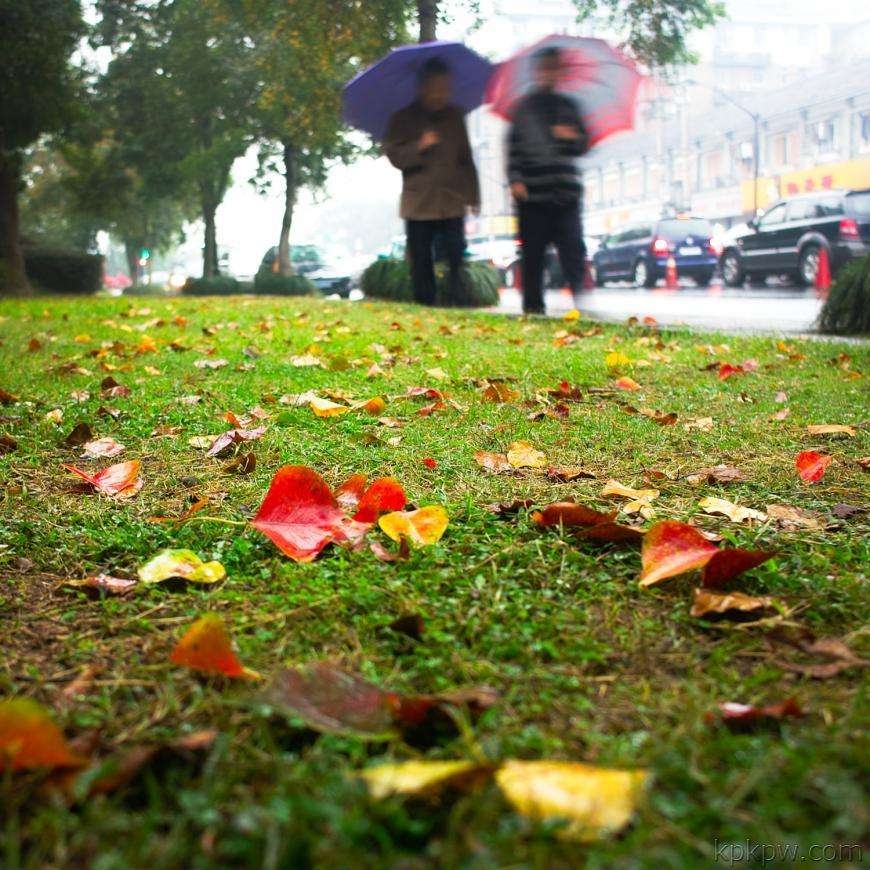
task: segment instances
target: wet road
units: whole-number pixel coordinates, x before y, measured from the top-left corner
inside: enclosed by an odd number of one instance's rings
[[[770,331],[786,333],[810,333],[822,304],[814,290],[779,285],[762,288],[735,289],[718,287],[701,288],[687,285],[675,291],[661,287],[648,290],[626,286],[612,286],[586,291],[579,300],[581,312],[597,319],[608,321],[623,321],[632,316],[653,316],[661,325],[686,325],[699,329],[735,332]],[[568,291],[552,291],[546,295],[547,312],[556,317],[576,307]],[[517,290],[503,289],[499,310],[508,313],[520,313],[521,298]]]

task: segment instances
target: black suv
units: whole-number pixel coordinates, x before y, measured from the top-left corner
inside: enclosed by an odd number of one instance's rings
[[[832,190],[798,196],[776,203],[759,218],[749,222],[746,229],[732,234],[723,251],[721,262],[723,279],[730,286],[741,287],[747,278],[751,283],[763,283],[767,276],[785,275],[805,286],[814,285],[822,248],[828,251],[832,273],[853,258],[870,253],[870,189],[852,191]]]
[[[679,277],[689,276],[702,286],[710,282],[718,262],[718,253],[712,241],[713,228],[708,220],[699,217],[683,216],[629,226],[609,235],[602,240],[601,245],[592,258],[596,283],[603,286],[609,280],[632,280],[637,287],[653,287],[659,278],[664,278],[668,259],[674,257]]]

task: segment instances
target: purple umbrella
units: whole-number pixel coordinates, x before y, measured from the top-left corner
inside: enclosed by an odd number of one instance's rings
[[[370,133],[376,140],[381,140],[385,134],[390,117],[397,111],[412,103],[416,96],[418,70],[430,59],[436,57],[443,61],[450,70],[453,84],[451,102],[467,112],[481,106],[488,81],[494,67],[485,59],[461,43],[436,41],[427,43],[407,45],[394,49],[385,57],[353,78],[344,86],[342,117],[345,123]]]

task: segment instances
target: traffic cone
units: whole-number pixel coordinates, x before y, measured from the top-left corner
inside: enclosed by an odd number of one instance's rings
[[[667,259],[665,278],[665,287],[669,290],[678,290],[678,276],[675,258],[672,256]]]
[[[828,294],[831,284],[831,275],[829,255],[826,247],[821,247],[820,250],[815,282],[816,295],[822,299],[827,299]]]

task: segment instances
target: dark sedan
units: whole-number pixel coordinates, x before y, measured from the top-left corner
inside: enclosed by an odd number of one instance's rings
[[[686,216],[670,218],[628,226],[604,238],[592,259],[596,283],[602,286],[610,280],[631,280],[636,286],[650,288],[665,277],[668,260],[673,257],[680,277],[689,276],[701,285],[707,285],[713,276],[718,260],[718,254],[713,241],[713,227],[705,218]]]
[[[723,280],[730,286],[742,286],[747,279],[752,283],[763,283],[768,276],[786,276],[802,285],[809,286],[815,283],[821,250],[827,251],[833,273],[851,259],[870,252],[870,189],[856,191],[830,190],[796,197],[776,203],[757,220],[750,221],[745,230],[732,234],[721,256]]]

